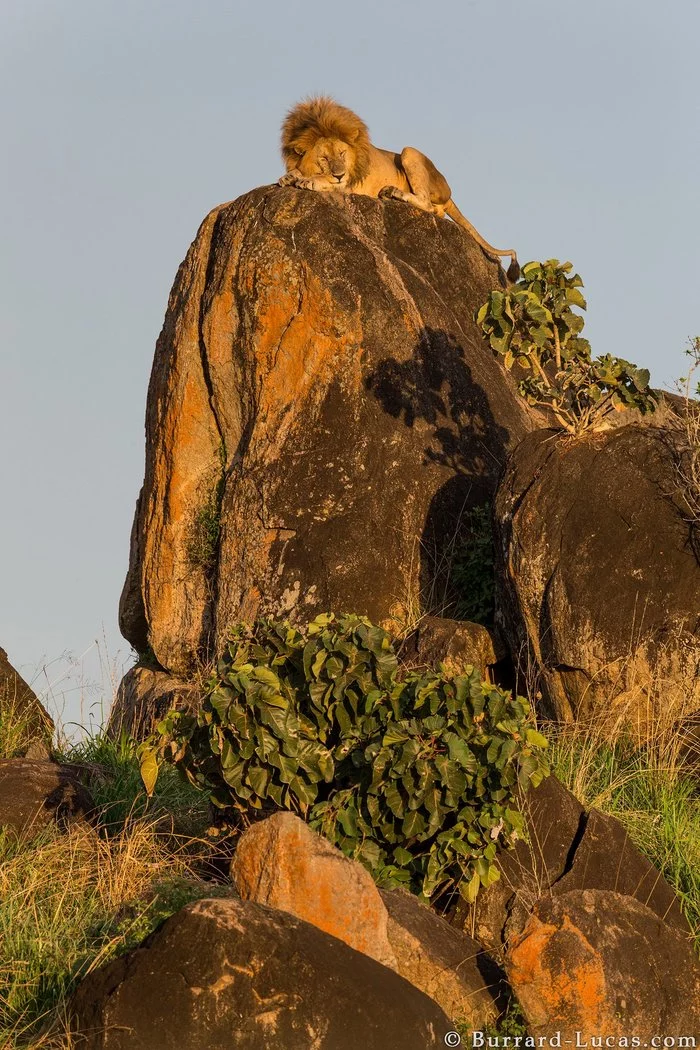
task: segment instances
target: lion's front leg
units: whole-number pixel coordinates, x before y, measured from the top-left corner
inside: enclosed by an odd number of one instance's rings
[[[304,176],[298,169],[292,169],[278,180],[278,185],[283,186],[292,186],[299,188],[320,191],[330,190],[334,188],[327,180]]]

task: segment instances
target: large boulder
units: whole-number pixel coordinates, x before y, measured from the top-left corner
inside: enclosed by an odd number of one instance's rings
[[[3,729],[2,737],[5,749],[12,752],[3,757],[13,757],[24,754],[35,740],[46,744],[50,743],[54,728],[53,721],[43,707],[32,689],[10,663],[4,649],[0,648],[0,723]]]
[[[507,970],[510,982],[525,1015],[530,1035],[534,1038],[560,1036],[561,1045],[570,1040],[578,1046],[577,1032],[590,1043],[592,1037],[615,1038],[635,1034],[645,1047],[655,1036],[700,1038],[700,966],[689,938],[665,925],[658,916],[635,899],[612,891],[575,891],[542,900],[508,955]]]
[[[126,672],[120,683],[110,712],[107,732],[110,736],[117,739],[124,733],[138,739],[143,739],[155,730],[156,725],[171,709],[190,710],[196,706],[198,693],[194,685],[159,669],[136,664]]]
[[[54,823],[63,825],[86,816],[94,809],[91,797],[76,775],[75,771],[52,761],[17,758],[0,761],[0,828],[10,829],[19,834],[28,834]]]
[[[686,509],[677,492],[678,437],[669,429],[635,424],[570,440],[545,430],[528,435],[511,458],[496,498],[498,615],[514,658],[542,692],[544,713],[565,720],[607,719],[638,725],[663,716],[674,720],[700,706],[700,568]]]
[[[444,1036],[453,1026],[437,1005],[396,973],[311,925],[292,916],[260,905],[233,900],[209,899],[188,906],[167,921],[142,947],[91,973],[79,987],[72,1004],[73,1026],[83,1050],[228,1050],[357,1050],[382,1050],[400,1046],[402,1050],[424,1050],[444,1046]]]
[[[132,531],[130,564],[120,606],[121,631],[140,653],[151,650],[163,670],[188,675],[202,650],[216,649],[233,623],[271,612],[304,621],[322,610],[351,611],[385,622],[414,615],[464,511],[492,495],[507,454],[535,424],[511,377],[487,348],[473,319],[475,309],[505,278],[464,230],[400,203],[266,186],[214,210],[203,223],[177,275],[156,352],[148,394],[146,468]]]
[[[394,969],[396,960],[387,936],[387,911],[370,874],[361,864],[350,859],[291,812],[279,812],[249,827],[239,839],[231,868],[232,879],[242,898],[291,913]]]

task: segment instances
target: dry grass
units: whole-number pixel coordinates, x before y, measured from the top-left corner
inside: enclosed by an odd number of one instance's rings
[[[186,853],[167,848],[155,824],[136,820],[115,837],[102,836],[84,822],[73,825],[66,835],[52,829],[30,842],[0,834],[0,1047],[21,1046],[21,1035],[38,1035],[43,1020],[59,1017],[67,996],[79,978],[148,932],[149,916],[155,913],[159,885],[172,886],[174,880],[191,874]]]

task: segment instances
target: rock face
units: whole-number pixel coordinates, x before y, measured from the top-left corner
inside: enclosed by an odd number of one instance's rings
[[[130,564],[120,606],[121,631],[140,653],[150,648],[165,671],[188,674],[198,653],[222,641],[232,623],[270,612],[304,620],[323,610],[353,611],[383,623],[417,608],[435,562],[464,510],[492,495],[507,453],[534,425],[510,378],[487,348],[473,320],[474,310],[503,279],[499,269],[458,226],[398,203],[267,186],[214,210],[205,220],[177,276],[156,350],[148,397],[146,471],[132,532]]]
[[[387,936],[387,911],[370,874],[362,865],[344,856],[341,851],[310,829],[300,818],[289,812],[279,812],[247,829],[238,842],[231,869],[232,879],[242,898],[291,913],[388,966],[396,969],[396,959]]]
[[[35,693],[9,662],[6,652],[0,648],[0,721],[10,718],[17,727],[17,732],[11,734],[17,746],[12,749],[18,754],[23,754],[32,741],[37,739],[46,742],[50,742],[54,727],[52,720],[39,701]]]
[[[388,933],[389,941],[396,957],[396,968],[401,975],[437,1002],[449,1017],[465,1021],[473,1029],[482,1030],[498,1016],[497,1004],[502,974],[474,940],[456,930],[428,907],[421,904],[414,895],[400,891],[382,891],[381,896],[389,914]]]
[[[54,822],[63,823],[86,816],[93,808],[89,794],[71,771],[52,761],[36,761],[25,759],[0,760],[0,827],[9,828],[20,834],[40,829]]]
[[[514,849],[501,852],[497,859],[502,878],[480,893],[474,906],[459,904],[453,921],[475,937],[498,961],[502,961],[511,943],[520,936],[537,901],[546,895],[560,896],[574,890],[610,890],[619,895],[628,895],[646,906],[669,927],[687,937],[691,929],[681,910],[676,894],[650,862],[634,847],[620,822],[594,810],[586,811],[569,791],[551,775],[536,789],[531,789],[524,800],[523,809],[527,819],[528,841],[519,841]]]
[[[508,976],[528,1023],[528,1031],[535,1038],[561,1032],[562,1046],[566,1039],[575,1040],[577,1030],[589,1038],[638,1035],[642,1044],[661,1033],[667,1036],[700,1036],[700,966],[688,938],[668,928],[654,913],[632,898],[608,891],[576,891],[541,902],[508,956]]]
[[[605,717],[640,723],[661,709],[679,717],[700,705],[700,569],[686,512],[673,496],[676,452],[671,430],[631,425],[573,441],[557,439],[551,430],[528,435],[511,458],[495,502],[499,615],[513,656],[537,675],[546,714],[567,720]]]
[[[389,969],[297,918],[259,905],[232,900],[210,899],[188,906],[171,918],[140,948],[92,973],[80,986],[73,1001],[74,1029],[85,1039],[77,1044],[87,1050],[236,1050],[312,1050],[381,1050],[400,1046],[402,1050],[422,1050],[444,1046],[444,1036],[453,1026],[436,1004]]]

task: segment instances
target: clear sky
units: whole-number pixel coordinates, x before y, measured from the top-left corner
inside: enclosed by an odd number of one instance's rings
[[[362,114],[379,146],[415,145],[429,154],[449,180],[457,203],[491,244],[517,248],[520,259],[571,258],[583,278],[589,303],[587,331],[595,353],[612,352],[650,368],[655,385],[668,385],[683,371],[686,338],[700,331],[700,90],[697,77],[700,6],[696,0],[584,0],[443,0],[435,5],[415,0],[356,0],[351,4],[254,0],[6,0],[0,7],[0,108],[2,112],[0,275],[0,647],[68,719],[96,718],[130,654],[117,629],[117,603],[127,565],[130,525],[143,473],[145,397],[152,356],[172,280],[202,217],[215,205],[279,177],[278,126],[288,107],[307,93],[326,92]]]

